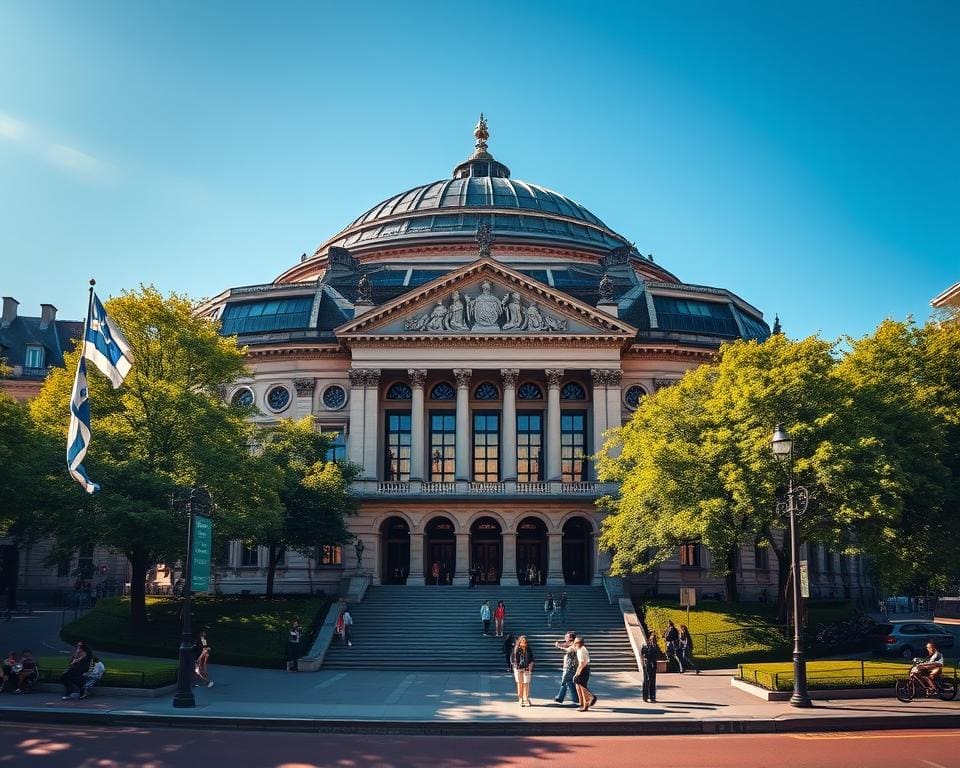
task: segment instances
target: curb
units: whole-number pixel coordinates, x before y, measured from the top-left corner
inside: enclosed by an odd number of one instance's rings
[[[61,709],[40,710],[0,708],[0,721],[68,725],[163,727],[226,730],[360,734],[508,736],[580,736],[765,734],[811,732],[846,732],[888,730],[928,730],[960,728],[960,714],[930,714],[852,717],[788,717],[784,718],[681,720],[677,719],[601,721],[579,723],[495,721],[481,722],[385,721],[318,718],[268,718],[164,714],[149,714],[138,712],[83,712]]]

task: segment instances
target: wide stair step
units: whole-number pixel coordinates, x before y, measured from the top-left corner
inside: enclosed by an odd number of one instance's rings
[[[362,602],[351,607],[353,647],[346,647],[335,640],[326,656],[324,669],[440,670],[505,670],[501,638],[483,637],[479,615],[482,602],[489,599],[492,610],[498,600],[504,600],[506,608],[505,633],[527,634],[539,668],[559,669],[563,655],[552,646],[568,628],[584,635],[591,655],[591,669],[595,671],[636,671],[636,663],[619,609],[609,604],[603,587],[572,586],[566,589],[568,597],[567,620],[563,627],[555,617],[554,628],[547,628],[543,606],[548,590],[544,587],[414,587],[389,585],[370,588]]]

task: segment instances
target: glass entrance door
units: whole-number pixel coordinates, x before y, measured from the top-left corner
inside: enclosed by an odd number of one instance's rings
[[[478,583],[485,584],[499,584],[501,568],[501,548],[499,542],[474,542],[472,552],[473,556],[472,561],[477,570]]]

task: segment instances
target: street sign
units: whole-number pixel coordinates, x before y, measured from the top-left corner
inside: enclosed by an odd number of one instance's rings
[[[694,607],[696,604],[696,588],[690,588],[680,587],[680,603],[681,607]]]
[[[806,560],[801,560],[799,565],[800,573],[800,593],[801,597],[806,598],[810,597],[809,585],[808,564]]]
[[[209,590],[212,544],[213,523],[211,518],[196,514],[192,516],[193,521],[191,563],[191,583],[190,588],[192,592],[205,592]]]

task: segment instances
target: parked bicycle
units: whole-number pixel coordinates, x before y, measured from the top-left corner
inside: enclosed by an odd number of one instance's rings
[[[920,665],[927,661],[922,658],[913,658],[913,665],[907,678],[896,681],[895,690],[896,696],[901,702],[908,703],[919,697],[932,697],[936,696],[945,701],[950,701],[956,698],[958,691],[958,684],[955,666],[953,675],[949,677],[943,673],[933,678],[925,678],[934,681],[934,688],[928,687],[921,678]]]

